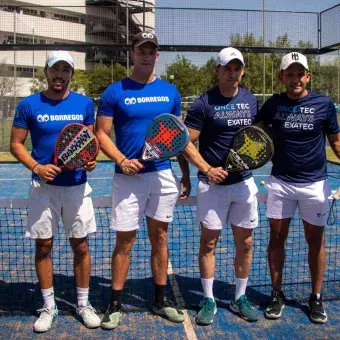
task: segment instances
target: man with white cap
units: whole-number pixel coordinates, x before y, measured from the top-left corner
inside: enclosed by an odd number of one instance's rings
[[[294,51],[282,57],[279,76],[281,83],[286,87],[286,92],[274,95],[268,99],[261,109],[255,123],[264,126],[271,126],[275,152],[272,160],[273,164],[271,175],[267,184],[268,193],[267,206],[267,214],[270,226],[270,240],[268,248],[268,257],[272,284],[273,288],[269,305],[265,312],[265,316],[270,319],[276,319],[281,317],[285,304],[284,295],[282,291],[282,276],[285,254],[285,244],[288,234],[290,222],[295,213],[297,206],[304,226],[305,237],[309,247],[308,256],[312,285],[312,290],[309,300],[309,315],[312,322],[323,323],[327,321],[327,315],[322,304],[321,290],[326,259],[324,241],[324,227],[327,221],[328,197],[331,193],[327,181],[327,176],[325,144],[325,135],[338,158],[340,158],[340,136],[335,107],[332,101],[329,97],[312,92],[306,88],[311,76],[309,71],[307,57]]]
[[[201,238],[199,256],[200,271],[204,297],[200,310],[196,318],[196,323],[206,325],[211,324],[217,311],[216,304],[213,293],[213,287],[215,268],[215,261],[214,252],[220,233],[226,222],[230,224],[233,232],[236,251],[234,264],[236,289],[235,298],[229,307],[247,321],[254,321],[258,319],[256,310],[251,306],[245,294],[252,257],[252,231],[258,224],[258,215],[256,194],[258,190],[252,176],[251,171],[229,173],[225,180],[219,184],[212,183],[207,177],[207,173],[199,171],[198,176],[196,223],[201,226]],[[257,113],[257,102],[255,96],[245,89],[239,86],[245,69],[244,59],[240,51],[230,46],[220,51],[216,60],[216,72],[218,79],[218,85],[200,96],[188,111],[185,122],[190,134],[190,139],[194,143],[199,139],[199,151],[206,162],[215,167],[224,166],[231,140],[234,135],[240,128],[252,124],[254,117]]]
[[[91,263],[87,240],[87,235],[96,231],[96,225],[93,206],[90,195],[92,190],[87,181],[86,171],[92,171],[96,166],[96,161],[89,162],[83,169],[77,169],[70,171],[63,171],[57,166],[51,163],[55,143],[59,133],[68,123],[81,123],[93,130],[95,119],[93,101],[87,97],[69,90],[69,85],[74,72],[74,62],[72,56],[66,51],[52,51],[47,58],[44,71],[47,79],[48,87],[46,91],[29,96],[23,99],[17,107],[12,129],[10,146],[13,155],[32,172],[32,180],[29,195],[29,204],[26,236],[35,239],[36,245],[35,264],[44,303],[43,308],[39,310],[40,316],[32,328],[37,332],[44,332],[49,330],[58,312],[54,297],[53,280],[53,270],[51,256],[53,237],[57,231],[59,221],[61,217],[74,254],[74,267],[78,304],[77,312],[81,317],[86,327],[95,328],[100,326],[100,320],[95,311],[88,301]],[[29,131],[32,141],[32,154],[29,153],[24,144]]]

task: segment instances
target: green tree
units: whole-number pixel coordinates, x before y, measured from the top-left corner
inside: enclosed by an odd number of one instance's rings
[[[126,68],[121,65],[117,63],[111,66],[103,63],[101,60],[100,62],[96,64],[92,70],[87,71],[89,82],[88,91],[87,95],[93,98],[99,98],[107,87],[113,82],[123,79],[126,75]]]
[[[173,83],[176,86],[182,97],[195,95],[200,92],[199,83],[199,73],[198,75],[199,67],[192,64],[190,60],[183,56],[177,56],[173,63],[169,65],[166,65],[166,69],[165,71],[168,76],[163,75],[160,77],[164,80],[167,78],[169,82]]]
[[[70,89],[76,92],[88,93],[88,89],[89,87],[90,81],[88,77],[87,72],[83,70],[76,70],[71,80]]]
[[[199,78],[198,82],[199,94],[206,92],[209,89],[217,85],[218,81],[217,75],[215,70],[216,66],[215,62],[215,58],[210,58],[199,70]]]

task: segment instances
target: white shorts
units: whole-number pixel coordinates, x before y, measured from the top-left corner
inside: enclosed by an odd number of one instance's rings
[[[227,222],[239,227],[251,229],[258,226],[258,204],[256,195],[258,190],[253,178],[249,178],[242,182],[226,186],[204,183],[199,180],[197,192],[197,206],[196,223],[198,224],[202,223],[207,228],[213,230],[220,230]]]
[[[173,219],[173,213],[179,193],[179,184],[178,180],[173,173],[171,169],[161,170],[161,171],[138,174],[133,176],[129,176],[124,174],[115,174],[113,181],[112,202],[112,210],[111,229],[118,231],[130,231],[139,229],[142,224],[142,220],[144,215],[159,221],[166,222],[171,222]]]
[[[80,185],[68,187],[55,186],[33,180],[29,192],[28,215],[26,237],[30,237],[34,239],[48,239],[57,233],[58,224],[61,216],[64,226],[65,232],[68,238],[82,238],[96,231],[95,213],[90,195],[92,190],[88,183]]]
[[[290,218],[294,216],[297,207],[299,207],[300,217],[307,222],[316,226],[325,226],[327,221],[328,201],[328,196],[331,195],[331,191],[327,181],[325,180],[308,183],[291,183],[285,182],[271,175],[266,186],[268,190],[267,207],[267,217],[277,219]]]

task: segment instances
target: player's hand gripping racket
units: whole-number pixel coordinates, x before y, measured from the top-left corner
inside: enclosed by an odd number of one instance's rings
[[[55,146],[53,163],[61,168],[65,168],[71,170],[85,166],[89,162],[94,160],[97,156],[99,152],[99,142],[95,136],[88,127],[78,123],[72,123],[65,126],[59,134]]]
[[[256,126],[247,126],[236,132],[230,144],[230,148],[225,165],[225,171],[232,172],[256,169],[266,164],[272,157],[274,149],[272,141],[268,135],[260,128]]]
[[[185,149],[189,141],[189,134],[185,125],[174,115],[165,113],[154,118],[148,129],[140,161],[148,161],[165,158],[170,158],[175,156]]]

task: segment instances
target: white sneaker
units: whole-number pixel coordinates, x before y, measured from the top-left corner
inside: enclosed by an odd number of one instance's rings
[[[45,307],[38,310],[37,312],[41,313],[38,319],[34,324],[33,329],[36,332],[44,332],[48,331],[51,327],[54,319],[58,314],[58,310],[56,304],[54,307],[49,309]]]
[[[99,327],[101,322],[99,317],[96,313],[96,310],[92,307],[90,303],[88,303],[88,305],[84,307],[78,307],[76,310],[78,315],[80,315],[84,323],[84,325],[88,328],[95,328]]]

